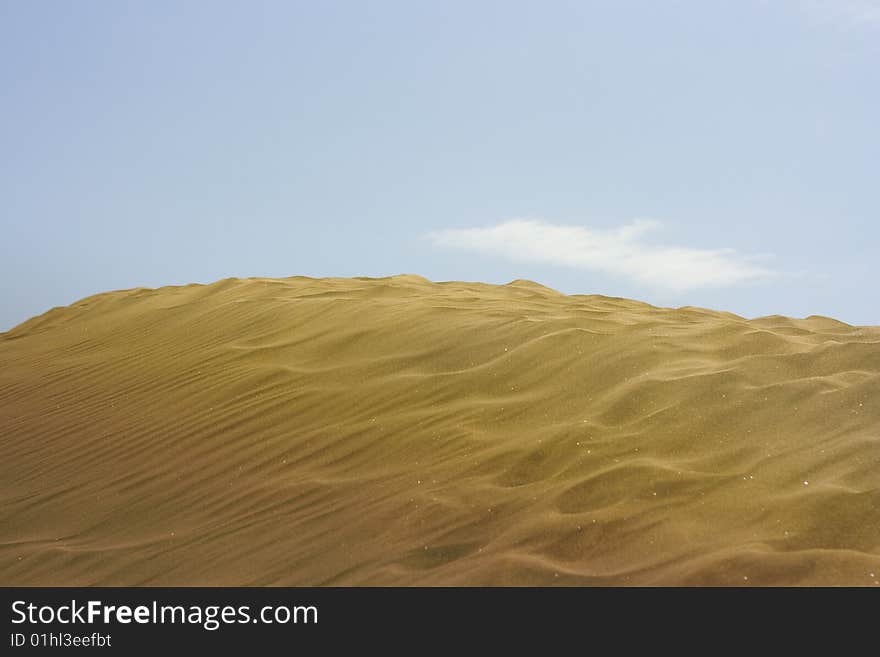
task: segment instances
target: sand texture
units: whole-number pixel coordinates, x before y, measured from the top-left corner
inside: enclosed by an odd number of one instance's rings
[[[0,585],[877,585],[880,580],[880,327],[852,327],[822,316],[798,320],[775,316],[748,321],[733,314],[694,308],[664,309],[621,298],[566,295],[523,280],[504,285],[430,282],[415,275],[379,279],[227,279],[214,284],[110,292],[50,311],[0,335]]]

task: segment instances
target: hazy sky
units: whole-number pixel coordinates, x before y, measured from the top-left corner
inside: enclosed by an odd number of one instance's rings
[[[855,324],[880,324],[880,0],[585,1],[211,2],[0,0],[0,278],[0,330],[89,294],[120,288],[210,281],[229,276],[377,276],[414,272],[432,279],[500,282],[525,277],[566,292],[627,296],[662,305],[699,305],[744,314],[830,315]]]

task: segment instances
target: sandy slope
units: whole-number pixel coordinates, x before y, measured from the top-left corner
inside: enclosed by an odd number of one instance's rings
[[[662,309],[628,300],[596,296],[566,296],[524,280],[504,286],[464,283],[431,283],[416,276],[382,279],[228,279],[212,285],[129,290],[98,295],[39,316],[0,336],[0,584],[258,584],[826,584],[877,585],[880,580],[880,328],[850,327],[827,318],[745,320],[731,314],[692,308]]]

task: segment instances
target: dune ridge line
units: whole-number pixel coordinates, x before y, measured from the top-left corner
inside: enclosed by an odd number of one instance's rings
[[[502,285],[429,281],[417,275],[381,278],[226,279],[212,284],[133,289],[99,294],[37,316],[0,335],[0,584],[9,585],[879,585],[880,575],[880,327],[855,327],[826,317],[752,319],[702,308],[660,308],[632,300],[596,295],[565,295],[527,280]]]

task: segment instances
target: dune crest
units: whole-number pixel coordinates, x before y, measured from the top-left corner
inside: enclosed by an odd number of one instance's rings
[[[825,317],[744,319],[732,314],[695,308],[667,309],[609,296],[567,296],[526,280],[500,285],[431,282],[416,275],[376,279],[227,279],[213,284],[117,291],[93,296],[34,318],[0,335],[0,583],[7,585],[562,585],[879,585],[880,571],[880,327],[853,327]]]

